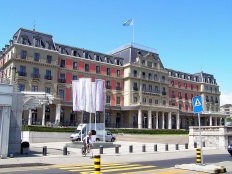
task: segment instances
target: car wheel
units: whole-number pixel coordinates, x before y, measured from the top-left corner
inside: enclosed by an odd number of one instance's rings
[[[101,140],[98,138],[97,137],[96,142],[99,142]]]
[[[229,154],[232,156],[232,153]]]
[[[112,137],[111,142],[114,142],[115,140],[115,138],[113,138]]]
[[[77,141],[81,141],[80,137],[79,139],[78,137]]]

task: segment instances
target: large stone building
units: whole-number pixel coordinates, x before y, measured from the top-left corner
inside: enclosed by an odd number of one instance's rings
[[[75,126],[81,122],[89,122],[89,113],[83,112],[73,112],[72,107],[72,80],[76,80],[83,77],[88,77],[95,81],[95,79],[105,79],[105,122],[107,127],[145,128],[162,129],[186,129],[191,125],[197,125],[197,115],[193,113],[192,106],[192,98],[201,94],[203,101],[204,111],[201,115],[201,119],[202,125],[217,125],[222,124],[225,117],[220,111],[220,95],[219,88],[213,75],[201,72],[195,74],[191,74],[165,68],[157,52],[153,49],[135,44],[126,45],[107,54],[76,47],[55,43],[52,35],[47,34],[21,28],[13,36],[9,44],[4,47],[0,53],[0,67],[3,73],[10,80],[15,81],[18,86],[18,91],[41,91],[52,94],[54,97],[53,103],[33,110],[25,110],[23,114],[24,124],[40,124],[44,125],[52,122],[67,126],[71,125]],[[92,121],[100,122],[104,122],[103,113],[97,112],[96,117],[92,114]]]
[[[232,104],[224,104],[226,105],[222,105],[220,108],[221,112],[226,114],[229,115],[230,118],[232,118]]]

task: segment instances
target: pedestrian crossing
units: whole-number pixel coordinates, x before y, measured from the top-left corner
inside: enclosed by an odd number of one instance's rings
[[[172,168],[157,168],[157,166],[147,165],[138,164],[130,163],[105,163],[101,164],[101,174],[111,174],[115,173],[120,174],[177,174],[181,173],[184,174],[191,173],[189,170],[185,170]],[[60,170],[66,170],[70,172],[73,172],[81,174],[93,174],[94,172],[94,165],[84,164],[80,165],[77,165],[58,167]],[[201,172],[192,172],[192,173],[197,174],[205,174],[207,173]]]

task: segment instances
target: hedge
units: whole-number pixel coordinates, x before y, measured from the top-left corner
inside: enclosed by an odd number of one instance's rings
[[[189,134],[189,132],[188,130],[166,129],[124,129],[126,128],[118,129],[106,129],[115,134],[121,133],[128,134],[146,134],[157,135],[162,134],[160,135],[169,134]],[[22,130],[25,131],[43,132],[67,132],[71,133],[75,132],[76,128],[58,127],[54,127],[36,126],[30,126],[26,125],[22,127]]]

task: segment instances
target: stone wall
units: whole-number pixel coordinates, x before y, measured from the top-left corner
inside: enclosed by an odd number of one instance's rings
[[[230,126],[202,126],[201,128],[201,132],[202,142],[205,142],[205,146],[208,147],[213,147],[223,149],[227,149],[229,143],[232,143],[232,127]],[[189,145],[192,146],[194,145],[194,142],[197,142],[198,147],[200,147],[200,136],[199,127],[197,126],[193,126],[189,127]]]
[[[38,143],[55,142],[66,142],[70,141],[70,136],[72,133],[53,132],[37,132],[27,131],[23,131],[22,134],[22,140],[24,141],[28,141],[30,143]]]

